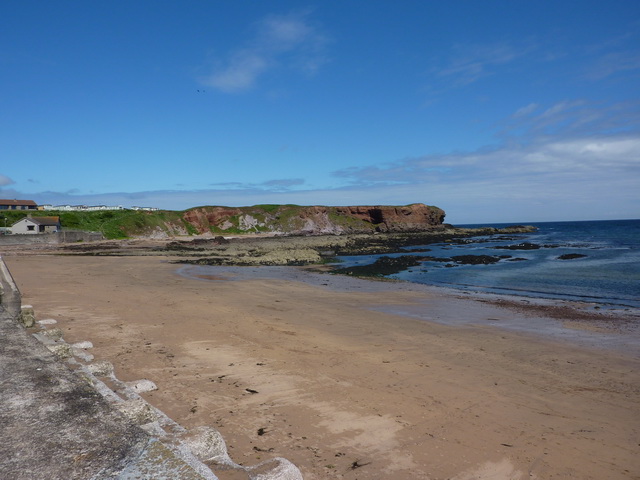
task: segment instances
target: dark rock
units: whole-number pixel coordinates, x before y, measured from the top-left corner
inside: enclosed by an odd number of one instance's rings
[[[586,257],[588,255],[581,254],[571,253],[569,254],[564,254],[557,257],[558,260],[568,260],[582,258]]]
[[[496,249],[519,250],[529,250],[540,249],[541,247],[540,245],[531,243],[529,242],[524,242],[522,243],[513,245],[503,246],[496,246],[491,248]]]
[[[348,267],[336,269],[331,272],[335,273],[359,276],[383,276],[395,274],[414,266],[420,265],[422,258],[413,256],[391,257],[384,256],[377,259],[373,264]]]
[[[492,264],[496,263],[500,261],[500,257],[493,256],[487,255],[461,255],[459,256],[453,256],[452,260],[459,264],[474,264],[472,265],[481,264]]]

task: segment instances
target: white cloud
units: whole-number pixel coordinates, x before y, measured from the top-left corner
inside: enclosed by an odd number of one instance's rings
[[[269,71],[281,66],[313,74],[325,60],[324,49],[326,38],[307,20],[307,14],[270,15],[258,23],[253,38],[249,40],[245,46],[230,53],[228,60],[219,68],[215,69],[208,77],[202,79],[202,83],[226,93],[243,92],[255,86],[259,78]]]
[[[454,86],[463,86],[473,83],[486,76],[493,74],[498,67],[512,62],[528,53],[531,49],[528,47],[522,48],[518,48],[506,43],[501,44],[485,45],[457,45],[453,47],[450,58],[447,62],[446,66],[439,68],[437,71],[438,76],[453,79]]]
[[[621,72],[627,72],[635,70],[640,70],[640,52],[634,51],[626,51],[622,52],[617,52],[609,53],[599,58],[595,65],[591,67],[590,71],[588,72],[587,77],[592,80],[600,80],[617,74]]]
[[[539,105],[536,103],[530,103],[530,104],[520,108],[513,115],[514,118],[522,117],[527,116],[531,114],[538,109]]]
[[[369,185],[418,184],[431,184],[456,185],[487,179],[494,182],[507,181],[514,185],[521,185],[546,182],[553,185],[564,175],[572,176],[575,181],[589,180],[594,175],[603,180],[607,178],[613,180],[622,172],[627,175],[640,175],[640,136],[569,139],[543,142],[527,145],[513,144],[490,150],[444,155],[431,155],[394,162],[384,166],[345,169],[335,172],[336,176],[349,179],[355,184]],[[638,178],[640,192],[640,176]]]
[[[291,187],[302,185],[305,183],[304,179],[298,178],[292,179],[277,179],[264,182],[260,185],[267,187],[271,187],[285,189]]]
[[[5,175],[1,174],[0,175],[0,187],[1,187],[14,184],[15,183],[12,179]]]
[[[228,93],[246,90],[253,87],[257,79],[268,67],[269,58],[251,51],[237,52],[224,70],[211,76],[206,83],[210,86],[218,89],[223,92]]]
[[[573,101],[565,101],[559,102],[550,107],[541,114],[540,114],[538,118],[541,119],[551,118],[556,119],[559,115],[564,113],[570,110],[581,106],[585,104],[585,101],[575,100]]]
[[[498,135],[504,141],[512,141],[515,135],[520,141],[527,138],[532,139],[550,135],[567,137],[575,137],[637,131],[640,124],[640,102],[624,102],[613,104],[600,104],[579,99],[575,100],[563,100],[543,109],[540,105],[532,104],[518,109],[505,123]]]

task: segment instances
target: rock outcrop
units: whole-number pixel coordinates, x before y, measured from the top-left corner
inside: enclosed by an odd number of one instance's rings
[[[207,232],[225,234],[259,232],[294,235],[346,234],[380,232],[418,232],[442,228],[445,212],[439,208],[418,203],[405,206],[337,206],[260,205],[251,207],[197,207],[184,212],[182,220],[200,234]]]

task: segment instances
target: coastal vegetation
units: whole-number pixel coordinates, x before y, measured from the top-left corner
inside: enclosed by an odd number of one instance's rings
[[[42,216],[59,216],[63,230],[78,230],[102,233],[106,239],[121,239],[131,237],[147,235],[159,229],[165,231],[169,230],[168,225],[180,225],[187,234],[196,234],[196,230],[181,220],[181,212],[167,211],[156,211],[152,212],[132,210],[77,211],[66,211],[49,210],[45,211],[3,211],[0,215],[0,221],[6,219],[7,225],[10,226],[28,215],[35,217]]]

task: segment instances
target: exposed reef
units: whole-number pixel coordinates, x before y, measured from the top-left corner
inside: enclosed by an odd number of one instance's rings
[[[469,241],[471,237],[507,233],[526,233],[534,231],[535,227],[510,227],[506,229],[485,228],[479,229],[462,229],[448,226],[426,232],[309,236],[300,236],[232,239],[223,243],[219,240],[212,239],[210,243],[196,242],[172,242],[170,246],[172,254],[185,257],[177,261],[184,263],[207,265],[306,265],[324,263],[329,263],[338,256],[364,255],[401,253],[406,252],[407,247],[440,243],[452,243]],[[425,261],[432,258],[406,255],[406,260],[384,260],[383,270],[397,268],[401,262]],[[485,263],[488,259],[461,258],[442,260],[457,263],[476,261]],[[497,259],[505,257],[490,257]]]

